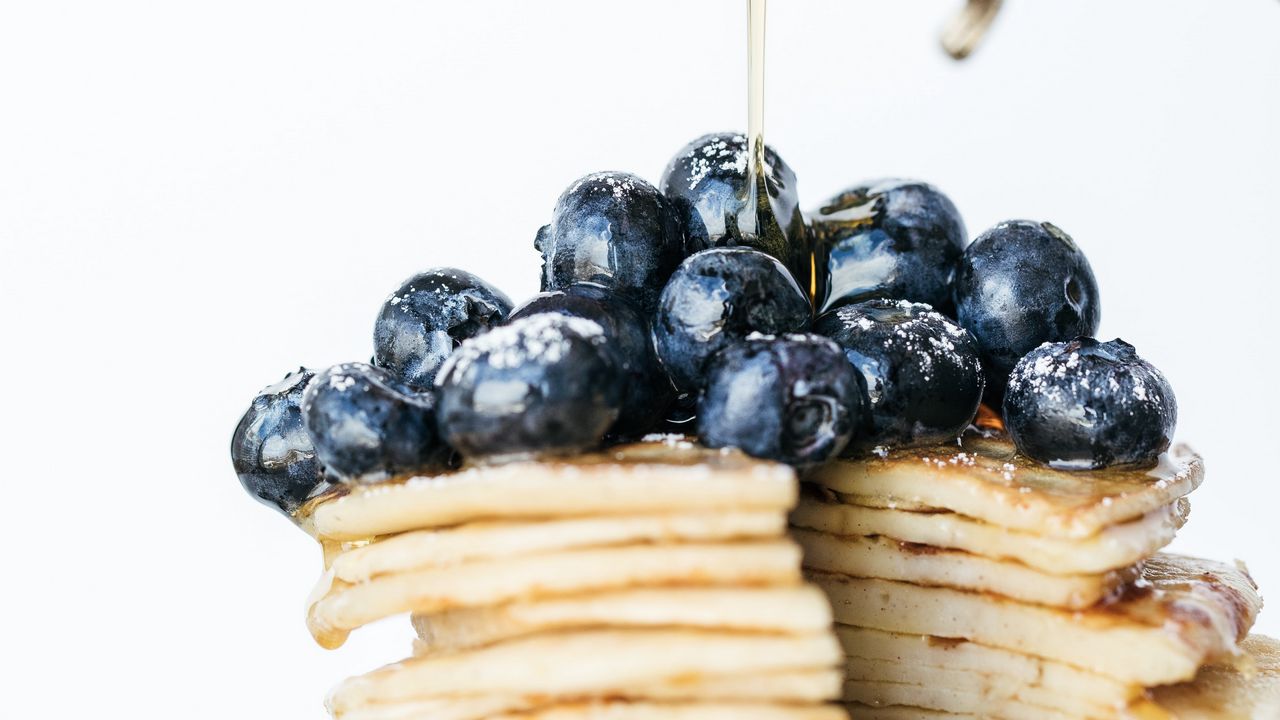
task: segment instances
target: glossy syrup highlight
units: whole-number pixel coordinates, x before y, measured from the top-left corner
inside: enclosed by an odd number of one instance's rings
[[[738,233],[743,243],[774,255],[785,263],[812,301],[817,291],[816,263],[804,222],[797,209],[790,213],[775,206],[779,188],[770,186],[770,180],[777,183],[783,178],[770,176],[772,169],[766,163],[764,131],[765,59],[767,0],[747,0],[748,22],[748,82],[747,103],[748,107],[746,177],[741,196],[741,208],[736,219]]]

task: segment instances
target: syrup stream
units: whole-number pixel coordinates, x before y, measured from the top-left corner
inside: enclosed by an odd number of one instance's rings
[[[747,136],[748,154],[742,209],[738,213],[737,224],[739,232],[748,245],[752,245],[764,235],[772,215],[765,182],[763,123],[764,111],[764,63],[766,0],[747,0],[748,18],[748,132]]]
[[[748,36],[748,138],[750,153],[750,163],[748,169],[749,184],[753,186],[758,178],[763,178],[764,148],[763,130],[764,98],[764,64],[766,0],[747,0],[749,20]]]

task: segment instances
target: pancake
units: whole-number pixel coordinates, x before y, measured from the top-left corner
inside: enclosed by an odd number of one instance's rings
[[[855,702],[847,702],[843,705],[851,715],[858,720],[980,720],[983,716],[969,714],[952,713],[907,706],[887,706],[877,707]]]
[[[598,591],[647,586],[792,585],[800,583],[800,551],[793,542],[782,540],[712,544],[648,545],[568,550],[398,573],[355,584],[334,580],[332,570],[324,574],[309,603],[307,625],[316,641],[324,647],[340,647],[350,631],[375,620],[405,612],[434,613],[456,608],[485,606]]]
[[[950,445],[888,451],[863,459],[833,461],[812,470],[805,479],[839,494],[843,499],[858,502],[872,501],[874,507],[946,510],[1009,529],[1072,540],[1091,537],[1110,526],[1139,517],[1170,504],[1198,487],[1203,478],[1203,462],[1188,448],[1180,445],[1161,457],[1156,467],[1146,470],[1111,468],[1084,473],[1055,470],[1017,454],[1012,443],[1001,437],[986,437],[972,430],[963,437],[959,447]]]
[[[888,682],[848,681],[844,684],[844,701],[876,706],[894,705],[940,709],[1000,720],[1077,720],[1081,715],[1059,712],[1052,709],[1016,700],[993,698],[981,692],[960,688],[950,687],[910,685]]]
[[[750,702],[770,707],[774,704],[820,703],[839,694],[842,681],[841,671],[827,670],[776,672],[763,675],[748,675],[720,678],[681,679],[675,682],[647,687],[629,694],[648,699],[663,701],[663,705],[691,703],[680,698],[695,698],[699,705],[727,703],[724,697],[736,707],[757,707],[744,704]],[[430,720],[469,720],[537,710],[546,704],[546,700],[535,695],[519,696],[487,696],[419,700],[396,703],[374,703],[346,710],[337,716],[345,720],[407,720],[411,718]]]
[[[1088,706],[1116,708],[1126,706],[1143,693],[1143,686],[1125,683],[1069,665],[966,641],[915,635],[906,635],[838,624],[835,631],[848,658],[849,677],[857,679],[908,682],[915,684],[936,683],[944,679],[925,670],[941,669],[955,681],[963,681],[965,687],[978,687],[989,678],[1016,683],[1019,688],[1036,691],[1023,698],[1030,702],[1061,709],[1067,706],[1063,701],[1045,701],[1044,692],[1079,700]]]
[[[346,495],[328,498],[315,504],[304,524],[323,541],[357,541],[388,534],[488,520],[651,514],[778,510],[789,510],[795,503],[797,491],[794,472],[785,465],[753,459],[738,451],[705,449],[688,442],[643,442],[564,460],[520,461],[494,466],[480,466],[438,476],[409,478],[401,481],[355,488]]]
[[[793,535],[804,550],[804,564],[806,568],[858,577],[869,577],[992,593],[1020,601],[1073,609],[1083,609],[1094,605],[1137,577],[1140,570],[1138,566],[1091,575],[1058,575],[1046,573],[1015,561],[999,560],[965,552],[903,542],[886,537],[838,536],[810,530],[794,530]]]
[[[441,698],[400,703],[373,703],[337,710],[330,708],[330,716],[344,720],[483,720],[505,714],[534,709],[542,704],[536,697],[508,697],[488,695],[459,698]]]
[[[605,627],[681,627],[752,632],[802,634],[828,631],[832,621],[829,603],[822,592],[810,586],[774,588],[649,588],[515,603],[499,606],[457,609],[429,615],[414,615],[413,624],[420,640],[415,646],[417,653],[449,651],[486,645],[499,641],[545,631]]]
[[[989,558],[1013,560],[1050,574],[1094,574],[1132,566],[1167,545],[1185,522],[1189,511],[1189,503],[1185,497],[1149,512],[1139,518],[1106,527],[1092,537],[1070,540],[1006,528],[945,511],[919,512],[903,509],[889,509],[835,502],[815,492],[805,492],[790,517],[793,526],[844,536],[885,536],[906,542],[960,550]]]
[[[962,639],[1069,664],[1131,684],[1150,686],[1187,681],[1206,663],[1238,654],[1236,643],[1245,636],[1262,604],[1256,586],[1244,569],[1183,556],[1158,554],[1146,562],[1141,580],[1113,603],[1078,612],[1021,603],[997,596],[876,579],[861,579],[814,571],[810,577],[829,594],[836,622],[900,633]]]
[[[335,716],[344,720],[560,720],[801,720],[848,720],[848,714],[837,706],[731,702],[628,702],[618,701],[565,704],[539,709],[524,709],[538,705],[532,698],[525,702],[510,702],[503,698],[486,698],[466,701],[444,701],[408,703],[401,705],[372,705],[345,712]],[[497,712],[488,712],[484,708],[499,707]]]
[[[529,713],[498,716],[490,720],[849,720],[845,711],[835,706],[799,706],[720,703],[610,703],[568,705]]]
[[[1103,717],[1123,718],[1129,720],[1280,720],[1280,641],[1254,634],[1243,641],[1241,647],[1253,661],[1229,665],[1210,666],[1202,669],[1193,681],[1175,685],[1153,688],[1150,700],[1139,699],[1132,707]],[[849,703],[845,706],[858,720],[968,720],[991,716],[983,709],[970,712],[958,711],[946,712],[902,705],[876,707],[859,703]]]
[[[835,706],[801,706],[724,703],[634,703],[609,702],[566,705],[533,712],[496,716],[490,720],[849,720],[845,711]]]
[[[1254,635],[1242,641],[1242,648],[1252,660],[1252,665],[1242,664],[1243,669],[1232,666],[1215,666],[1204,668],[1193,682],[1169,687],[1157,688],[1152,693],[1155,704],[1179,720],[1280,720],[1280,641],[1260,635]]]
[[[425,568],[440,567],[475,561],[514,557],[558,550],[643,543],[701,542],[750,538],[780,537],[785,532],[785,516],[780,510],[749,513],[734,512],[693,514],[670,514],[566,519],[537,522],[478,522],[447,529],[406,532],[349,550],[336,557],[332,564],[335,578],[354,584],[378,576]]]
[[[695,681],[811,670],[831,670],[842,660],[839,645],[829,633],[785,636],[670,629],[666,630],[601,630],[535,635],[480,649],[410,659],[343,682],[329,697],[329,708],[337,715],[362,706],[441,698],[512,695],[550,698],[621,697],[653,686],[674,686]]]
[[[846,666],[848,681],[857,685],[865,691],[881,692],[873,687],[883,684],[895,685],[894,694],[897,703],[948,710],[986,706],[994,712],[1006,705],[1014,707],[1013,713],[1022,713],[1025,706],[1077,717],[1105,717],[1128,705],[1127,700],[1118,704],[1103,703],[1074,693],[1069,686],[1055,686],[1053,681],[1028,683],[998,674],[987,674],[958,669],[887,661],[850,658]],[[844,699],[870,702],[869,695],[846,695]],[[963,696],[947,699],[949,691],[959,691]]]

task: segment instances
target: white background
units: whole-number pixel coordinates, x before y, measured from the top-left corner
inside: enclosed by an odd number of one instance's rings
[[[319,569],[319,552],[299,531],[242,494],[227,459],[230,430],[255,391],[301,363],[314,367],[369,357],[372,320],[383,297],[411,272],[442,263],[472,269],[520,299],[537,289],[533,236],[563,187],[586,171],[626,168],[655,181],[669,156],[693,136],[745,123],[745,12],[741,0],[485,2],[10,2],[0,11],[0,311],[3,315],[2,497],[5,715],[15,717],[320,717],[319,698],[333,682],[407,652],[409,631],[402,619],[361,632],[339,653],[314,647],[302,626],[302,602]],[[1122,336],[1165,371],[1179,394],[1181,436],[1207,455],[1209,474],[1177,549],[1249,562],[1260,584],[1280,598],[1276,273],[1280,182],[1280,4],[1273,2],[1009,2],[988,43],[966,65],[951,63],[936,47],[937,30],[959,3],[774,0],[769,27],[767,134],[796,172],[805,208],[859,179],[888,175],[920,176],[943,187],[964,213],[971,235],[1010,216],[1052,220],[1086,248],[1102,287],[1103,337]],[[1280,634],[1280,611],[1272,611],[1258,627]]]

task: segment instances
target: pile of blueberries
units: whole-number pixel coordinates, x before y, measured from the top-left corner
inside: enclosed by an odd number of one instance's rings
[[[241,482],[252,495],[290,515],[327,483],[374,483],[402,474],[442,471],[461,463],[577,453],[656,432],[694,434],[708,447],[730,447],[804,468],[844,455],[882,454],[889,448],[954,441],[973,422],[982,402],[1002,408],[1005,426],[1022,454],[1059,468],[1082,469],[1153,462],[1169,445],[1176,420],[1175,396],[1164,377],[1124,342],[1092,340],[1100,318],[1098,289],[1090,265],[1071,237],[1050,223],[1019,220],[1000,223],[970,242],[956,206],[937,189],[923,182],[895,180],[864,184],[843,192],[807,216],[799,211],[794,174],[771,148],[766,150],[763,197],[747,208],[747,150],[744,136],[725,133],[700,137],[674,156],[658,188],[627,172],[600,172],[579,179],[564,192],[534,242],[542,257],[542,292],[516,308],[502,292],[470,273],[442,267],[408,278],[384,303],[375,322],[373,361],[338,365],[317,373],[303,368],[259,393],[233,433],[232,458]]]

